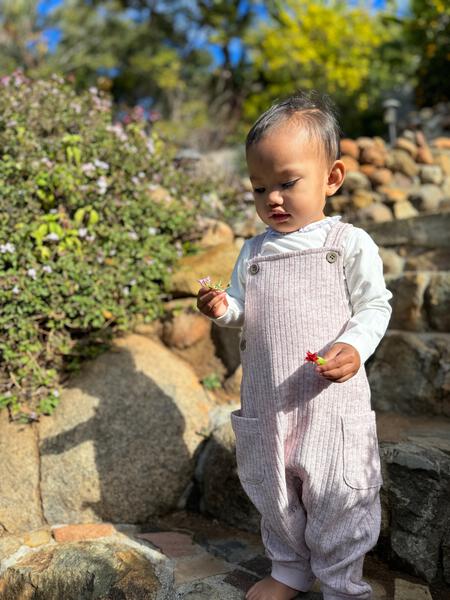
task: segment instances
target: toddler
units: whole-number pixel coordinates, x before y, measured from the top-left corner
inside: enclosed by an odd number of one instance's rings
[[[318,577],[324,600],[367,600],[372,598],[372,587],[362,579],[364,555],[378,542],[381,518],[379,490],[382,484],[375,415],[371,408],[370,389],[364,364],[378,345],[387,328],[392,309],[377,245],[366,231],[343,221],[341,215],[324,216],[325,201],[342,186],[346,169],[340,158],[340,130],[336,117],[336,109],[330,98],[315,92],[299,92],[267,109],[250,129],[246,141],[246,158],[257,214],[267,226],[266,231],[245,241],[233,270],[230,287],[225,291],[200,287],[196,306],[220,326],[241,328],[240,353],[242,367],[241,408],[230,413],[236,440],[236,458],[240,483],[261,515],[261,535],[267,556],[271,559],[271,575],[257,582],[246,592],[245,600],[289,600],[302,591],[309,591]],[[327,361],[320,366],[304,360],[308,351],[319,353]]]

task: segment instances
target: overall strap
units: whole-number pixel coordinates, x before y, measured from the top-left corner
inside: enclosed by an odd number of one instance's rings
[[[345,237],[349,233],[350,228],[354,226],[350,223],[343,222],[338,220],[330,229],[324,243],[324,247],[337,247],[341,246]]]
[[[250,244],[250,253],[248,259],[249,260],[253,259],[256,256],[260,253],[262,245],[263,242],[266,234],[266,232],[265,231],[260,234],[255,236],[252,240]]]

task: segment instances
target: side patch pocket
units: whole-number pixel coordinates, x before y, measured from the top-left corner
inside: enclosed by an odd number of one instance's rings
[[[376,415],[374,409],[360,414],[341,415],[341,419],[343,439],[343,477],[346,484],[355,489],[366,489],[382,485],[381,465],[376,426]]]
[[[261,435],[259,419],[257,418],[243,417],[240,408],[231,412],[231,422],[236,440],[236,458],[238,474],[241,482],[256,484],[262,483],[265,473],[263,455],[262,435]]]

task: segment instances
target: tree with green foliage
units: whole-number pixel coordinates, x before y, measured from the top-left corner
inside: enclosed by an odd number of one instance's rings
[[[0,70],[1,74],[7,74],[20,67],[31,75],[36,74],[46,61],[48,56],[48,46],[43,31],[43,19],[39,17],[37,4],[36,0],[0,0]]]
[[[211,143],[217,146],[222,145],[227,138],[234,133],[239,122],[242,117],[243,105],[250,91],[254,70],[249,60],[247,46],[243,41],[257,21],[255,9],[258,2],[254,0],[248,0],[247,2],[223,0],[198,0],[197,5],[198,13],[195,18],[195,27],[204,33],[208,42],[216,46],[223,57],[223,61],[217,65],[207,78],[206,84],[209,98],[209,113],[211,122],[221,122],[220,131],[212,132]],[[239,47],[239,56],[237,60],[232,59],[232,45],[236,43]]]
[[[248,127],[258,114],[274,100],[290,93],[296,88],[316,88],[331,94],[339,106],[347,135],[383,133],[382,102],[389,95],[403,94],[408,86],[416,85],[418,103],[422,105],[448,98],[448,82],[442,75],[448,67],[449,7],[441,0],[412,0],[411,14],[399,18],[394,0],[388,0],[384,10],[371,13],[361,5],[351,6],[342,0],[264,0],[90,0],[66,0],[45,16],[39,15],[35,4],[29,0],[4,0],[0,5],[1,30],[0,53],[4,74],[19,65],[31,76],[49,76],[52,72],[72,76],[79,91],[93,85],[111,91],[117,109],[128,109],[142,102],[162,116],[152,125],[162,137],[204,149],[241,141]],[[43,32],[48,27],[57,29],[61,36],[54,52],[49,53]],[[223,58],[214,63],[213,50]],[[262,17],[262,8],[269,17]]]
[[[292,93],[296,88],[309,89],[316,88],[331,95],[342,109],[345,129],[349,130],[356,115],[367,111],[380,96],[382,91],[392,89],[397,75],[387,71],[381,52],[391,46],[399,33],[398,22],[394,19],[389,21],[380,14],[371,15],[363,8],[350,6],[340,0],[328,2],[319,1],[309,2],[294,0],[286,0],[273,4],[270,20],[260,23],[258,28],[249,32],[244,42],[251,48],[252,63],[257,74],[252,93],[245,102],[244,111],[245,126],[276,99]],[[397,51],[392,58],[396,60],[402,60]]]
[[[450,70],[450,4],[444,0],[411,0],[410,9],[410,15],[405,19],[404,28],[408,45],[416,60],[415,83],[416,101],[419,106],[431,106],[441,101],[450,101],[450,78],[448,74]]]

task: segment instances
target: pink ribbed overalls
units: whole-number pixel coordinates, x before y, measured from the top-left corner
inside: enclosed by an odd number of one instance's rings
[[[307,592],[318,577],[325,600],[366,600],[372,597],[372,588],[362,577],[364,555],[375,546],[380,532],[381,514],[379,492],[382,482],[375,416],[371,409],[369,384],[363,364],[353,377],[342,383],[329,381],[315,371],[315,364],[303,361],[307,351],[324,354],[345,329],[350,316],[343,264],[344,239],[352,225],[339,221],[331,227],[323,247],[264,255],[259,254],[265,232],[252,239],[246,277],[245,314],[240,343],[240,351],[243,374],[241,388],[241,409],[231,412],[231,422],[236,438],[236,454],[239,479],[249,498],[261,514],[261,534],[267,555],[272,561],[272,577],[297,589]]]

